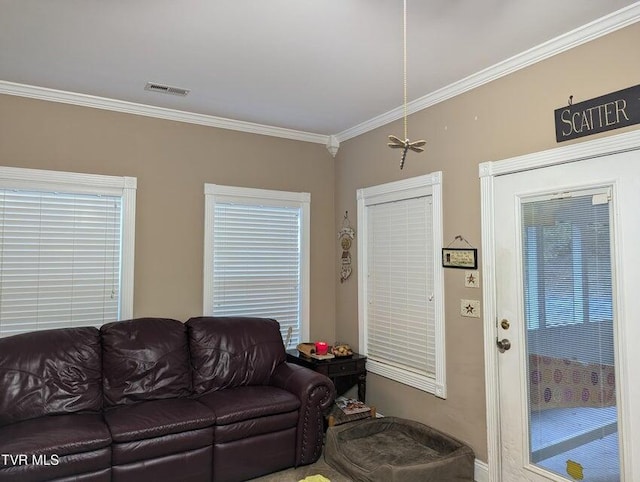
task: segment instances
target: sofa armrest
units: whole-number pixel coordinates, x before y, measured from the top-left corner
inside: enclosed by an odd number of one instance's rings
[[[336,394],[335,388],[330,379],[325,376],[307,368],[289,363],[282,363],[276,369],[271,378],[271,385],[286,390],[299,398],[301,403],[297,431],[296,456],[296,466],[313,463],[320,457],[322,448],[324,431],[324,413],[334,402]]]

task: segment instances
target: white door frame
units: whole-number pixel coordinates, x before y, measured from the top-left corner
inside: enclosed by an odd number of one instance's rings
[[[494,180],[497,176],[604,156],[627,151],[640,150],[640,129],[625,133],[498,161],[483,162],[479,166],[479,175],[481,182],[481,202],[482,254],[483,304],[484,308],[483,312],[485,367],[485,385],[487,412],[488,482],[501,482],[500,406],[498,368],[498,351],[496,347],[498,309],[496,301],[494,198]],[[620,368],[620,384],[630,381],[627,375],[630,367],[626,367],[623,358]],[[631,465],[631,447],[624,443],[620,447],[621,453],[630,455],[625,460]],[[623,405],[629,401],[622,400]]]

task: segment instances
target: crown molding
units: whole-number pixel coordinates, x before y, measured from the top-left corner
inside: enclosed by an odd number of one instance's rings
[[[407,108],[407,115],[415,113],[507,75],[553,56],[610,33],[640,21],[640,2],[636,2],[631,5],[571,31],[476,73],[408,103]],[[400,106],[389,111],[334,135],[338,142],[342,142],[388,124],[404,117],[404,107]]]
[[[113,99],[23,84],[9,82],[0,80],[0,94],[4,94],[75,105],[144,116],[231,130],[327,145],[329,141],[329,136],[301,131],[207,115],[188,112]]]

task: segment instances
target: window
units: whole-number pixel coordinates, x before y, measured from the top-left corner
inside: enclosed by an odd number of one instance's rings
[[[613,297],[612,290],[609,218],[610,214],[609,195],[607,188],[530,199],[522,204],[525,289],[525,314],[528,330],[535,330],[597,322],[613,322]]]
[[[204,314],[219,316],[252,316],[274,318],[280,323],[283,340],[289,339],[289,348],[309,338],[309,261],[310,197],[309,193],[297,193],[205,184]]]
[[[76,326],[99,326],[107,322],[133,317],[133,263],[136,178],[117,177],[0,167],[0,337],[29,331]]]
[[[368,357],[367,367],[369,371],[428,392],[442,398],[446,398],[445,369],[445,343],[443,306],[443,274],[440,260],[442,243],[441,172],[358,190],[358,205],[359,299],[360,348]]]

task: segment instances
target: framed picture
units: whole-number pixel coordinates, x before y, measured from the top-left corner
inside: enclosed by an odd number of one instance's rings
[[[442,266],[448,268],[471,269],[477,269],[477,248],[442,248]]]

